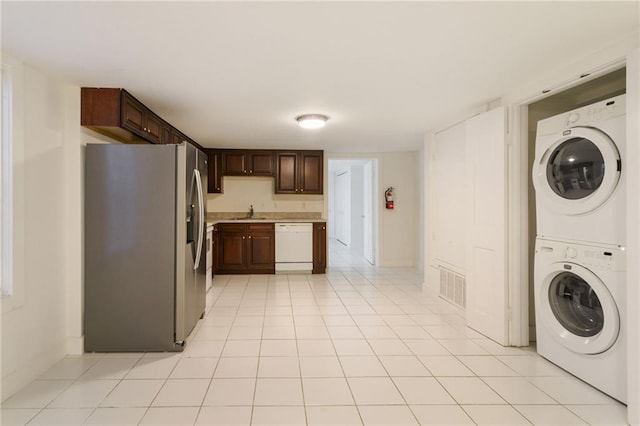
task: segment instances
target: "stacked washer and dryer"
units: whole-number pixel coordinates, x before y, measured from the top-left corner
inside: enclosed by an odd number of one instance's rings
[[[538,122],[534,161],[532,175],[536,196],[537,233],[535,253],[534,280],[537,345],[538,353],[560,367],[618,400],[626,403],[626,270],[625,242],[626,235],[625,138],[626,129],[625,94],[542,120]]]

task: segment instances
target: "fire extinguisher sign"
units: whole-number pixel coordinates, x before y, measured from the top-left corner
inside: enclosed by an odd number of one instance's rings
[[[385,205],[386,209],[393,210],[394,208],[393,191],[393,187],[390,187],[385,190],[384,196],[385,194]]]

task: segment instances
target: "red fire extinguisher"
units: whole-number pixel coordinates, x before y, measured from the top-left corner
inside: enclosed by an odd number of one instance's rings
[[[385,193],[386,209],[392,210],[394,209],[393,192],[393,187],[390,187],[385,190]]]

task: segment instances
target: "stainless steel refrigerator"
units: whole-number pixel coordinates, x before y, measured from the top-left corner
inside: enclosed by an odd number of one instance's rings
[[[206,265],[205,234],[206,230],[207,156],[191,144],[184,143],[180,145],[146,145],[90,144],[86,146],[85,179],[85,241],[84,344],[86,352],[181,351],[187,337],[205,311]]]

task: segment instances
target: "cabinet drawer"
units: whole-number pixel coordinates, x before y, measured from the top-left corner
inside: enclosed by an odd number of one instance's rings
[[[223,233],[244,233],[245,231],[245,225],[242,223],[223,223],[219,224],[219,231]]]
[[[273,232],[274,230],[274,224],[272,223],[250,223],[245,226],[247,226],[247,230],[249,233],[254,232]]]

